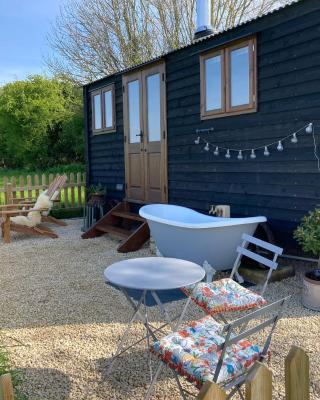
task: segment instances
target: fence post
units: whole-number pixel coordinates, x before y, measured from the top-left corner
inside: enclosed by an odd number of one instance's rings
[[[286,400],[310,400],[309,377],[309,358],[304,350],[296,346],[292,346],[290,351],[285,360],[285,378],[286,396]]]
[[[32,189],[32,177],[29,175],[27,175],[27,182],[28,192],[27,190],[28,195],[27,195],[29,199],[32,199],[33,198]]]
[[[13,199],[12,184],[10,182],[6,182],[5,185],[5,204],[13,204]]]
[[[14,400],[13,387],[12,383],[11,376],[10,374],[5,374],[1,376],[0,377],[0,400]]]
[[[252,370],[248,375],[245,386],[246,388],[246,393],[245,400],[272,400],[272,372],[266,366],[259,362],[256,362]]]
[[[227,398],[227,394],[216,383],[207,381],[203,386],[201,389],[197,398],[197,400],[226,400]]]

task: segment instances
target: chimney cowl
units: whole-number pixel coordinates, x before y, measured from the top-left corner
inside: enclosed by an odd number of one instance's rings
[[[201,37],[203,37],[209,35],[213,33],[213,29],[211,23],[211,0],[197,0],[196,3],[196,30],[194,36],[195,40]]]

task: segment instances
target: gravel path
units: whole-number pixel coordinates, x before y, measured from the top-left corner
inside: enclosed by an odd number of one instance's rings
[[[30,400],[101,399],[142,399],[147,383],[147,372],[146,353],[143,345],[130,351],[119,359],[111,379],[106,376],[106,368],[129,316],[127,303],[118,292],[104,284],[103,275],[104,268],[114,262],[126,258],[151,255],[148,248],[126,255],[116,253],[117,241],[106,236],[90,240],[81,240],[80,235],[81,220],[71,220],[67,228],[58,228],[59,239],[31,238],[18,235],[9,246],[0,242],[0,264],[1,268],[0,301],[2,308],[0,319],[4,343],[8,345],[14,365],[25,372],[25,379],[22,388]],[[270,301],[291,293],[292,298],[286,312],[286,317],[281,320],[273,337],[271,365],[274,375],[274,399],[284,400],[283,369],[284,356],[292,344],[300,345],[309,352],[311,363],[311,400],[320,400],[320,314],[307,310],[300,305],[300,277],[278,283],[270,284],[267,293]],[[179,398],[174,381],[170,373],[164,372],[161,377],[153,399],[172,400]],[[194,306],[189,313],[189,319],[202,315]],[[137,323],[134,328],[135,338],[143,332],[141,324]],[[181,310],[182,302],[171,303],[170,310]],[[159,321],[157,312],[153,310],[152,319]]]

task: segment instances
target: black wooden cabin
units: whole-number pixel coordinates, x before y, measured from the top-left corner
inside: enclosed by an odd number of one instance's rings
[[[121,200],[125,198],[138,203],[165,202],[182,205],[208,213],[210,204],[230,204],[232,216],[266,215],[279,242],[284,235],[288,236],[303,216],[319,204],[320,176],[315,156],[312,134],[302,131],[296,144],[289,140],[283,141],[284,151],[278,152],[275,145],[269,147],[270,157],[263,156],[263,149],[255,152],[256,159],[250,158],[250,151],[243,152],[243,161],[237,158],[238,153],[232,151],[230,160],[225,157],[226,150],[220,150],[219,156],[214,155],[212,145],[207,153],[204,149],[204,143],[194,145],[197,129],[214,128],[214,131],[204,132],[200,135],[204,140],[225,148],[250,149],[276,141],[314,121],[316,141],[320,133],[320,0],[301,0],[228,30],[201,38],[191,44],[143,64],[90,83],[84,87],[85,117],[87,148],[88,184],[104,184],[110,198]],[[237,59],[242,67],[237,73]]]

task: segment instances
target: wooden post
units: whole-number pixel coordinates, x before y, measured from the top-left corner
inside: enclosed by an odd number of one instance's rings
[[[216,383],[207,381],[202,387],[197,398],[197,400],[226,400],[227,398],[227,394]]]
[[[13,387],[12,383],[11,376],[10,374],[5,374],[1,376],[0,377],[0,400],[14,400]]]
[[[71,195],[71,206],[74,207],[75,205],[75,187],[74,180],[75,182],[74,177],[74,173],[70,173],[70,179]]]
[[[46,182],[46,175],[44,174],[42,174],[41,181],[42,190],[46,190],[47,187]]]
[[[35,197],[38,198],[39,194],[39,176],[37,175],[35,175],[34,178],[35,191],[36,195]]]
[[[245,400],[272,400],[272,373],[266,366],[259,362],[256,362],[252,370],[248,375],[245,386],[246,387],[246,391]]]
[[[16,177],[12,177],[11,179],[12,187],[12,203],[16,203],[15,202],[14,200],[16,199]]]
[[[68,208],[68,187],[70,180],[70,175],[69,178],[64,186],[63,192],[64,194],[64,202],[65,208]]]
[[[24,177],[22,176],[19,177],[20,194],[20,198],[24,199],[25,198],[24,185]]]
[[[13,204],[12,188],[12,184],[10,182],[6,182],[5,185],[5,204]]]
[[[3,239],[5,243],[10,243],[11,241],[10,231],[10,227],[11,223],[10,216],[6,214],[4,214],[3,218],[2,229],[2,233]]]
[[[309,377],[309,358],[304,350],[296,346],[292,346],[290,351],[285,360],[285,378],[286,396],[286,400],[310,400]]]
[[[28,193],[27,191],[28,195],[28,198],[32,199],[33,198],[32,189],[32,179],[30,175],[28,175],[27,177],[27,181]]]
[[[81,207],[81,188],[82,190],[81,183],[81,174],[79,171],[77,174],[77,195],[78,207]]]

